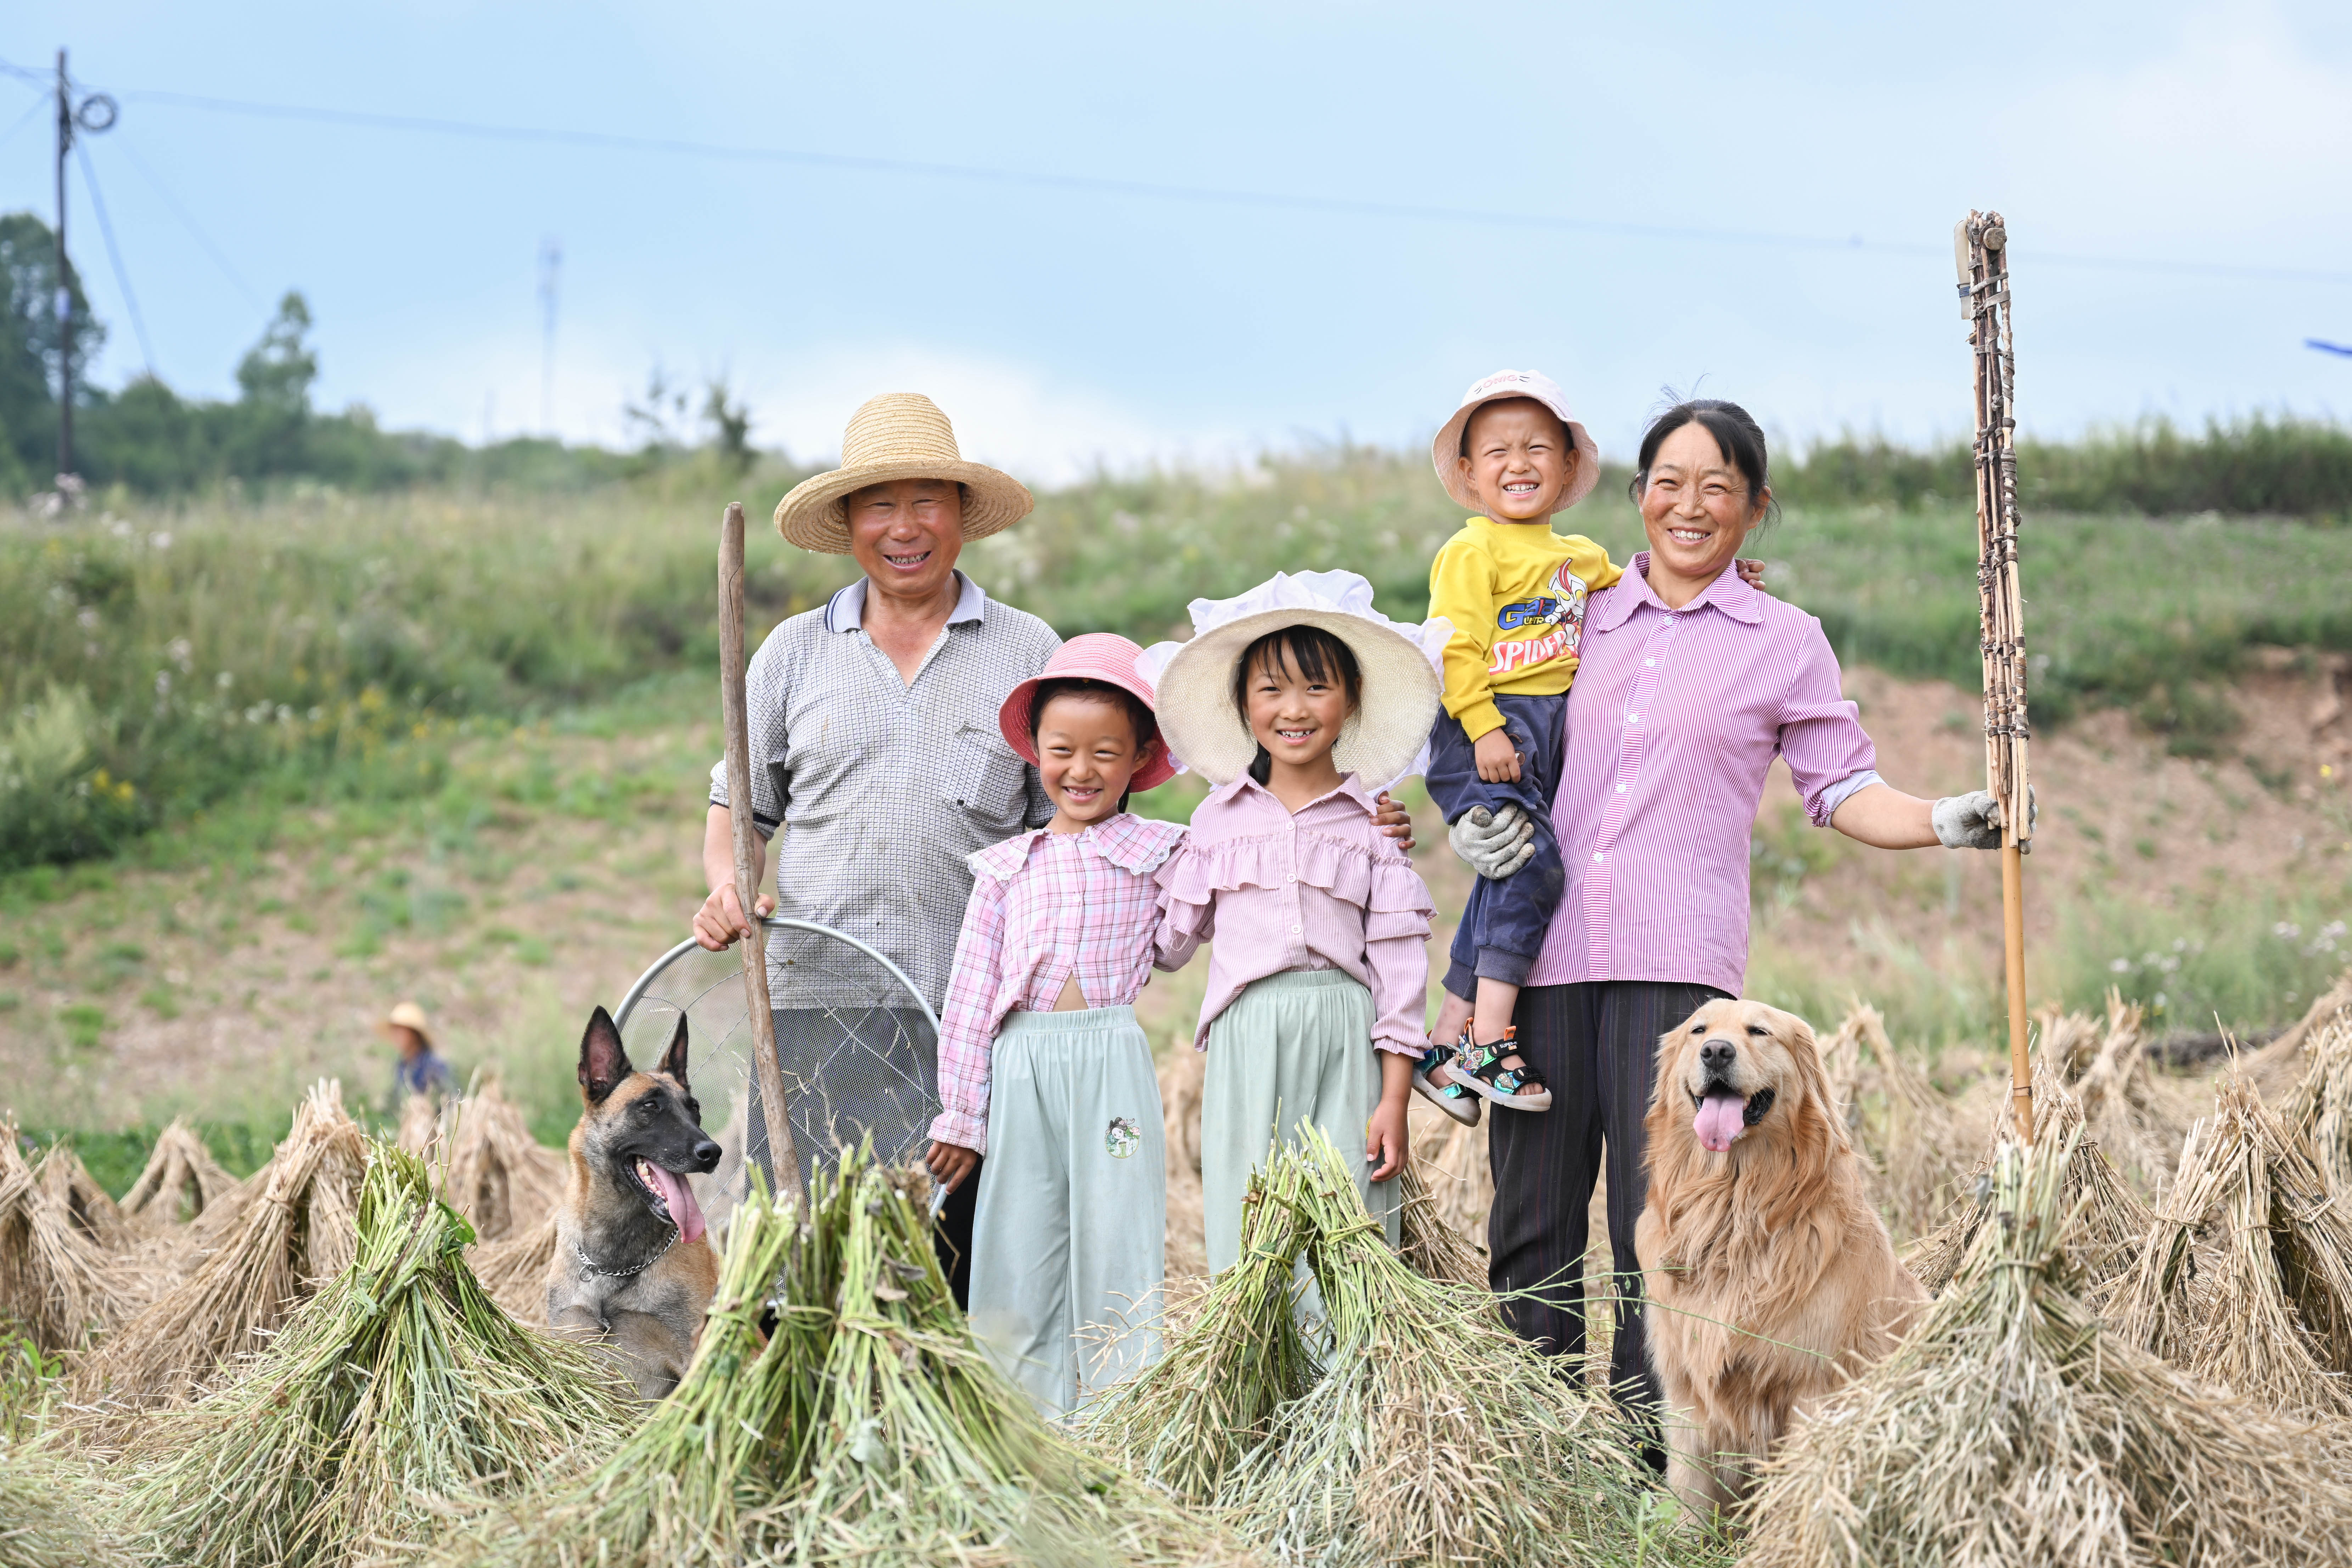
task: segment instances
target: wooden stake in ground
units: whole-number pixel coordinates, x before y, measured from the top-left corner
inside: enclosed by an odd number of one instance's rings
[[[2032,1075],[2024,975],[2022,859],[2032,837],[2028,762],[2027,668],[2017,552],[2018,521],[2011,292],[2005,227],[2000,214],[1972,212],[1954,228],[1955,252],[1963,315],[1969,321],[1974,368],[1974,458],[1979,542],[1980,637],[1989,790],[2001,810],[2004,942],[2014,1113],[2021,1141],[2032,1142]]]
[[[744,941],[741,949],[754,1069],[763,1108],[771,1166],[778,1194],[800,1208],[804,1203],[803,1184],[792,1131],[773,1030],[764,942],[756,915],[758,847],[752,816],[743,625],[745,523],[741,504],[730,502],[723,513],[719,567],[719,584],[722,698],[726,732],[726,763],[737,899],[755,934]]]

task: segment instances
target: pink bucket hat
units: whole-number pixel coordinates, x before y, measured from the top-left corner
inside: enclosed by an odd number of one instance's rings
[[[1039,760],[1032,731],[1032,713],[1037,691],[1045,682],[1060,679],[1087,680],[1116,687],[1135,696],[1156,713],[1156,698],[1152,682],[1139,671],[1137,661],[1143,650],[1129,639],[1114,634],[1086,634],[1064,643],[1039,675],[1016,686],[1000,709],[1000,729],[1007,743],[1026,762],[1035,766]],[[1177,770],[1163,735],[1156,735],[1144,747],[1142,759],[1128,787],[1140,794],[1167,781]]]
[[[1563,509],[1577,504],[1596,487],[1601,474],[1599,447],[1583,425],[1571,416],[1559,384],[1538,372],[1506,369],[1482,378],[1467,390],[1454,414],[1433,437],[1432,451],[1434,468],[1448,495],[1462,508],[1475,511],[1483,504],[1463,479],[1458,464],[1464,433],[1474,411],[1483,404],[1511,398],[1530,398],[1549,408],[1564,424],[1580,458],[1560,503]]]

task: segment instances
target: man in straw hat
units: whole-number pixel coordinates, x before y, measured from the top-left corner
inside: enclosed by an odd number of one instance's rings
[[[920,394],[885,394],[858,407],[844,434],[842,466],[796,486],[774,512],[782,537],[807,551],[853,556],[864,574],[818,608],[782,621],[752,658],[747,681],[754,823],[763,841],[790,821],[778,857],[775,897],[761,896],[758,911],[811,921],[862,940],[889,957],[937,1011],[942,1004],[972,877],[965,858],[1051,816],[1040,783],[999,733],[997,712],[1015,687],[1041,672],[1061,640],[1042,619],[993,600],[955,566],[963,543],[1004,529],[1032,510],[1031,493],[1006,473],[962,459],[949,418]],[[870,1132],[885,1159],[914,1150],[936,1110],[936,1041],[904,994],[881,976],[843,976],[845,949],[779,931],[770,940],[778,1054],[792,1097],[795,1142],[804,1167]],[[713,768],[703,857],[709,896],[693,921],[697,940],[717,952],[750,931],[735,893],[730,815],[723,763]],[[964,1299],[974,1181],[963,1182],[941,1218],[958,1297]],[[748,1155],[769,1171],[763,1117],[755,1103],[748,1118]],[[797,957],[827,971],[815,984],[788,965]]]
[[[377,1026],[377,1031],[394,1045],[400,1056],[395,1065],[393,1095],[395,1103],[409,1096],[421,1095],[436,1099],[454,1092],[454,1078],[448,1063],[433,1047],[428,1016],[415,1000],[404,1000],[395,1005]]]

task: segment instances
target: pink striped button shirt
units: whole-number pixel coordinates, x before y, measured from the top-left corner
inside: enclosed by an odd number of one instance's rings
[[[1183,826],[1121,813],[1072,836],[1031,829],[968,857],[975,879],[949,982],[940,1038],[939,1089],[943,1109],[931,1126],[931,1138],[985,1153],[992,1038],[1006,1015],[1016,1008],[1053,1011],[1066,981],[1075,975],[1089,1007],[1132,1005],[1151,973],[1160,913],[1155,872],[1186,834]]]
[[[1591,597],[1581,663],[1566,708],[1566,743],[1552,817],[1569,882],[1527,984],[1538,985],[1619,980],[1699,983],[1740,994],[1748,953],[1750,837],[1768,769],[1776,755],[1785,759],[1809,814],[1819,826],[1875,763],[1874,747],[1842,691],[1839,666],[1816,617],[1742,584],[1731,567],[1680,611],[1669,610],[1649,587],[1649,552],[1637,552],[1620,584]]]

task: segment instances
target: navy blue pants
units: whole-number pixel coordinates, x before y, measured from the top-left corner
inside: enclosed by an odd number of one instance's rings
[[[1521,757],[1521,777],[1517,783],[1486,783],[1477,774],[1474,746],[1457,719],[1441,711],[1432,732],[1426,786],[1448,826],[1480,805],[1495,810],[1507,805],[1520,805],[1536,826],[1535,855],[1517,874],[1500,880],[1475,879],[1454,938],[1444,984],[1450,994],[1474,1001],[1478,977],[1523,985],[1564,889],[1564,869],[1551,819],[1552,800],[1559,779],[1567,693],[1552,695],[1498,695],[1495,700],[1507,732]]]

